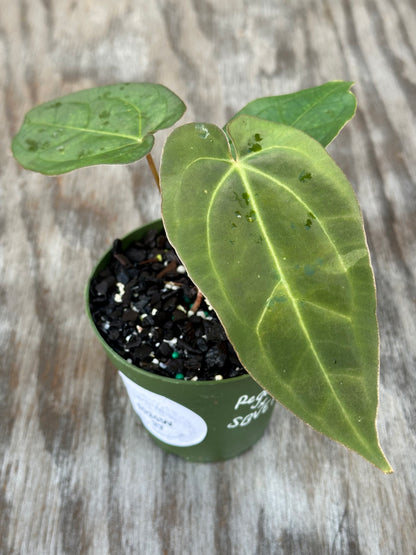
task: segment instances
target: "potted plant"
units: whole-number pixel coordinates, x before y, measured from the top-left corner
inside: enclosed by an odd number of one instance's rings
[[[174,125],[186,109],[181,100],[164,86],[145,83],[121,84],[84,90],[43,104],[29,111],[11,146],[15,157],[26,168],[54,176],[86,165],[129,163],[146,156],[161,192],[163,226],[183,268],[198,289],[194,306],[202,301],[220,320],[240,362],[249,375],[205,382],[157,376],[159,384],[153,391],[149,382],[155,373],[141,369],[117,354],[100,335],[112,360],[121,371],[133,403],[152,435],[166,448],[194,461],[227,458],[245,449],[262,434],[272,407],[268,393],[315,429],[354,450],[385,472],[392,471],[379,445],[376,424],[378,397],[379,347],[374,280],[360,210],[350,183],[324,149],[356,111],[356,102],[349,82],[336,81],[289,95],[257,99],[247,105],[222,129],[210,123],[190,123],[176,128],[167,139],[162,156],[160,180],[151,155],[154,131]],[[256,423],[261,427],[242,446],[207,454],[203,445],[216,445],[216,433],[228,444],[234,432],[242,436]],[[132,264],[123,251],[137,239],[141,241],[148,229],[138,231],[116,244],[113,254],[122,266]],[[93,274],[93,280],[108,264],[112,253],[107,253]],[[125,289],[120,283],[112,299],[123,301]],[[229,405],[224,419],[214,420],[222,412],[220,400]],[[202,409],[201,397],[210,400],[208,409]],[[197,318],[191,306],[186,316]],[[181,423],[173,433],[175,417]],[[92,303],[88,292],[88,311]],[[214,415],[212,426],[206,421]]]

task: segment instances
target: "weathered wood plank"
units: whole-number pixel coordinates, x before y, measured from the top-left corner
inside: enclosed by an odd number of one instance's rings
[[[250,2],[202,0],[52,2],[48,0],[0,0],[0,126],[0,353],[0,554],[60,553],[229,554],[415,553],[416,537],[415,345],[416,265],[415,108],[416,13],[413,0],[307,0]],[[220,124],[256,96],[283,93],[334,79],[354,79],[360,108],[354,120],[329,149],[354,185],[362,207],[377,280],[381,342],[380,438],[396,473],[387,477],[350,452],[313,432],[282,408],[277,406],[266,435],[252,451],[226,463],[194,465],[168,455],[152,444],[127,401],[124,388],[90,331],[83,310],[83,289],[94,262],[113,239],[158,216],[159,202],[147,166],[89,168],[57,179],[26,173],[11,159],[10,142],[26,110],[38,102],[81,88],[124,80],[162,82],[186,100],[189,109],[183,121],[206,120]],[[159,157],[164,133],[158,139],[155,156]]]

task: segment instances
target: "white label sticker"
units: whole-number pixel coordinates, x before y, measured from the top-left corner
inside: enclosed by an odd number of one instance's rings
[[[207,433],[207,424],[199,415],[186,407],[172,400],[143,388],[131,380],[120,371],[118,371],[123,381],[134,409],[141,419],[147,430],[156,437],[167,444],[181,447],[185,447],[199,444],[203,441]]]

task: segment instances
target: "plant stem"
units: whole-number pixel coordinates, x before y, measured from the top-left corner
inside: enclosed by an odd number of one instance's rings
[[[203,296],[201,291],[198,288],[197,296],[195,301],[191,307],[192,312],[196,313],[202,301]]]
[[[159,175],[157,170],[152,156],[150,152],[146,155],[146,159],[148,163],[155,181],[160,193],[161,193],[160,182]]]

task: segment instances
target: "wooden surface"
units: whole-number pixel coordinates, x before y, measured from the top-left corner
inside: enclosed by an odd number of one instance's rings
[[[257,554],[416,554],[416,415],[416,324],[416,190],[415,185],[416,13],[414,0],[292,0],[248,1],[226,0],[73,0],[0,0],[0,177],[0,374],[0,554],[9,554]],[[381,363],[379,425],[381,443],[396,473],[387,477],[359,457],[311,430],[284,409],[276,406],[268,432],[255,448],[229,463],[189,464],[153,445],[129,404],[124,389],[90,329],[83,308],[83,290],[93,264],[113,239],[158,216],[158,196],[146,164],[85,169],[59,178],[48,178],[22,170],[11,157],[10,140],[20,125],[25,111],[37,103],[80,88],[121,81],[155,81],[169,86],[189,104],[184,121],[203,120],[221,124],[253,97],[290,92],[334,79],[354,80],[360,110],[329,150],[353,184],[362,206],[377,281],[381,343]],[[164,134],[160,133],[154,154],[158,161]]]

